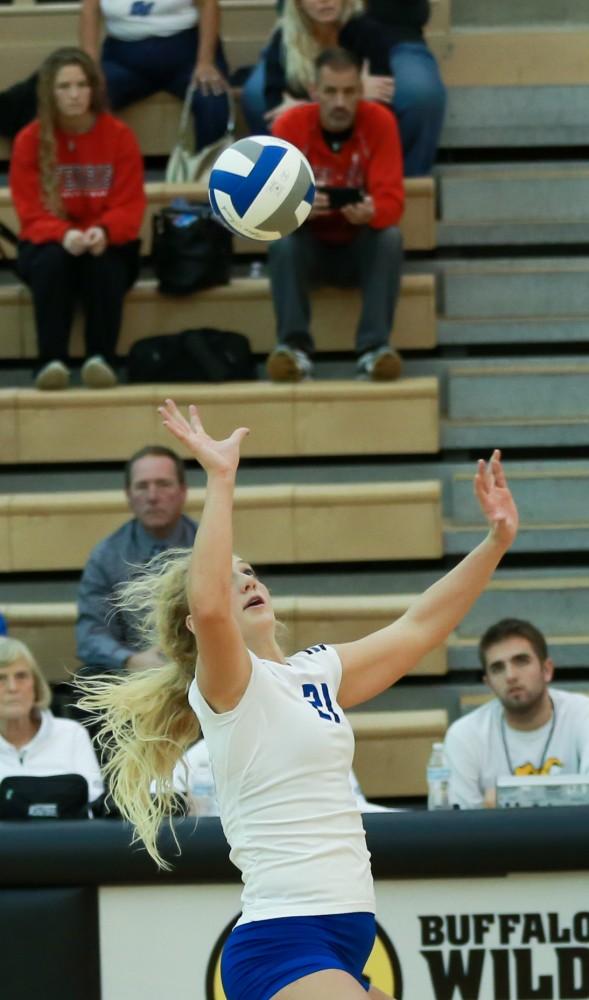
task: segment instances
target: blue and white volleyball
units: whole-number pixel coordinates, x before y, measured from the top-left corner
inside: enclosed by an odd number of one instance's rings
[[[240,139],[221,153],[212,169],[209,182],[209,200],[214,213],[235,233],[259,241],[275,241],[297,229],[309,215],[315,195],[315,182],[312,170],[306,158],[296,147],[286,141],[270,136],[261,135]]]

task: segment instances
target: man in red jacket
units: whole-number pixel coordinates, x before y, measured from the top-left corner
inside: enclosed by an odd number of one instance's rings
[[[274,121],[273,134],[294,144],[305,154],[314,171],[317,187],[313,209],[305,226],[269,246],[269,269],[277,326],[278,345],[268,359],[267,372],[273,381],[298,381],[311,376],[313,344],[310,328],[309,292],[312,284],[359,286],[363,300],[356,339],[358,377],[381,380],[397,379],[401,369],[401,359],[389,341],[400,284],[402,261],[402,242],[398,225],[404,205],[402,152],[396,122],[389,109],[378,103],[362,100],[361,67],[355,55],[342,49],[327,49],[317,58],[316,103],[303,103],[287,110]]]

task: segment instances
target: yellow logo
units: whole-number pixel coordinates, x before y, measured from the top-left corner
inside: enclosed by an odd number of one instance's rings
[[[531,762],[516,767],[514,772],[515,776],[544,775],[550,775],[553,767],[561,768],[564,766],[561,760],[555,757],[549,757],[540,768],[536,768]]]
[[[397,954],[388,936],[377,922],[375,943],[364,970],[364,974],[369,980],[371,985],[375,986],[389,996],[401,1000],[403,996],[403,987],[401,970]],[[237,919],[237,916],[224,929],[212,949],[206,973],[206,1000],[227,1000],[222,984],[220,970],[223,947]]]

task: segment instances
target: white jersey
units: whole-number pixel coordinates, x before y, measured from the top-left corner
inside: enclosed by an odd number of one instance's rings
[[[450,771],[450,801],[464,808],[482,808],[486,790],[495,789],[497,778],[517,774],[589,774],[589,698],[584,695],[550,688],[550,693],[554,706],[554,717],[544,725],[532,731],[516,730],[505,723],[502,705],[496,698],[453,723],[446,734],[445,751]]]
[[[106,34],[123,41],[137,41],[153,36],[169,36],[195,26],[198,20],[198,10],[192,0],[100,0],[101,10],[105,20]]]
[[[286,664],[260,659],[251,653],[252,673],[247,689],[236,709],[218,715],[207,705],[193,680],[187,697],[201,724],[211,760],[223,828],[231,849],[230,858],[242,874],[244,885],[240,923],[269,918],[374,911],[375,905],[369,855],[362,822],[349,779],[355,743],[351,727],[336,700],[341,678],[341,663],[334,649],[320,644],[287,658]]]
[[[81,724],[73,720],[57,718],[47,709],[41,713],[41,726],[33,738],[25,745],[17,748],[0,735],[0,780],[8,776],[48,776],[73,773],[82,775],[87,780],[89,791],[89,802],[95,799],[105,790],[97,758],[87,731]]]

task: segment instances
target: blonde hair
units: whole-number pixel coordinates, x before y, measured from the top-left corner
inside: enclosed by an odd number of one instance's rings
[[[314,36],[312,19],[302,10],[301,0],[286,0],[281,25],[286,64],[285,64],[287,83],[296,91],[309,92],[315,81],[315,60],[322,50],[322,46]],[[344,25],[353,17],[364,12],[364,0],[342,0],[340,26]]]
[[[57,170],[57,145],[55,132],[58,122],[58,113],[55,98],[55,80],[60,70],[67,66],[76,65],[83,71],[91,90],[90,110],[96,114],[105,110],[105,98],[102,78],[96,65],[89,55],[82,50],[75,47],[63,47],[50,54],[41,66],[37,88],[38,114],[40,124],[39,135],[39,163],[41,191],[45,207],[51,212],[61,218],[66,218],[59,188],[59,178]]]
[[[120,588],[115,599],[115,608],[131,613],[137,620],[140,634],[146,647],[157,646],[167,661],[165,665],[120,677],[80,680],[77,685],[83,694],[79,704],[99,727],[97,739],[107,758],[103,768],[113,799],[121,813],[134,827],[133,843],[141,840],[160,868],[171,867],[160,854],[157,844],[158,831],[163,819],[172,817],[178,796],[172,784],[173,767],[200,735],[198,721],[188,702],[187,693],[195,672],[196,641],[186,624],[186,617],[190,613],[187,595],[187,574],[191,553],[177,548],[158,555],[147,564],[142,572]]]
[[[20,659],[25,659],[34,677],[35,695],[34,709],[39,711],[49,708],[52,697],[51,690],[33,654],[27,645],[23,642],[10,636],[0,637],[0,668],[9,666]]]

